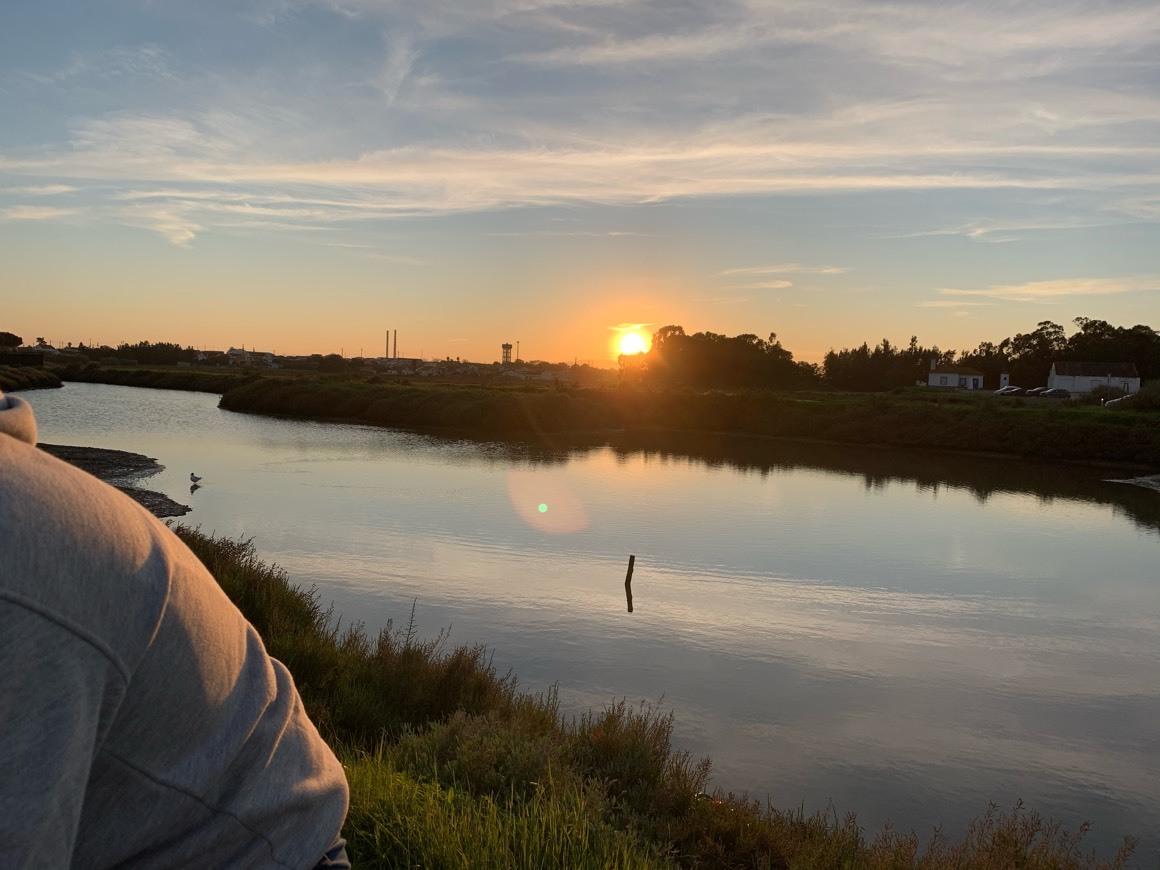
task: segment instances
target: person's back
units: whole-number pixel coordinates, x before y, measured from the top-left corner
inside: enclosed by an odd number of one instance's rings
[[[267,655],[260,639],[189,550],[166,527],[121,493],[34,448],[35,426],[28,403],[0,396],[0,736],[0,843],[6,862],[19,867],[314,867],[338,837],[348,797],[342,768],[305,714],[286,668]]]

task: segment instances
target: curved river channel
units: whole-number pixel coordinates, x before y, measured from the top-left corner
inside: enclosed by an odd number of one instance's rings
[[[154,456],[167,468],[143,484],[194,508],[182,521],[220,535],[252,537],[261,556],[282,566],[296,583],[316,588],[337,615],[376,631],[392,618],[405,624],[413,604],[421,636],[449,628],[452,643],[485,643],[501,671],[513,669],[525,690],[542,691],[557,682],[564,711],[574,713],[623,697],[675,711],[677,745],[713,759],[713,785],[767,799],[776,807],[853,811],[869,833],[887,821],[925,837],[936,824],[953,839],[993,801],[1006,810],[1018,799],[1073,828],[1086,818],[1094,825],[1084,843],[1107,858],[1126,833],[1142,839],[1133,863],[1156,867],[1160,848],[1160,492],[1102,480],[1108,471],[1007,460],[903,453],[736,438],[620,434],[610,444],[538,446],[450,439],[361,426],[288,421],[223,412],[212,395],[70,383],[63,389],[30,392],[43,442],[117,448]],[[624,580],[629,554],[635,555],[632,613],[627,612]],[[204,478],[191,493],[190,471]]]

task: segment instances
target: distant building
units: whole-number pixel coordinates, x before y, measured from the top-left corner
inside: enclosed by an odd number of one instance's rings
[[[1047,387],[1066,389],[1074,393],[1087,393],[1098,387],[1102,386],[1123,394],[1133,394],[1139,391],[1141,382],[1135,364],[1129,363],[1080,362],[1054,362],[1048,377]]]
[[[508,366],[511,362],[511,354],[513,346],[511,343],[505,343],[501,345],[502,353],[502,363]]]
[[[927,385],[933,387],[978,390],[983,388],[984,375],[982,371],[970,367],[960,366],[933,366],[928,374]]]

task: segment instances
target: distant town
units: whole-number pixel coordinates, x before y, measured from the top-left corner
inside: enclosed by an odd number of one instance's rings
[[[878,392],[918,386],[969,391],[1005,389],[1012,397],[1033,390],[1059,390],[1105,400],[1138,393],[1144,382],[1160,379],[1160,334],[1149,325],[1117,326],[1094,318],[1076,317],[1071,335],[1059,324],[1041,320],[1033,330],[959,352],[921,344],[915,336],[904,347],[884,339],[877,344],[829,351],[820,365],[799,361],[771,332],[767,340],[750,333],[730,337],[709,332],[688,333],[678,324],[657,329],[646,352],[621,355],[617,369],[604,368],[576,360],[571,363],[520,359],[519,343],[499,342],[500,361],[478,362],[459,358],[427,359],[397,355],[397,334],[388,333],[383,356],[347,356],[341,354],[282,355],[246,346],[207,350],[165,342],[91,346],[67,342],[62,348],[40,336],[27,344],[21,336],[0,331],[0,365],[19,366],[58,365],[228,367],[250,370],[278,370],[451,381],[543,381],[580,388],[618,384],[663,388],[807,390],[821,388],[861,392]]]
[[[512,344],[499,345],[502,361],[483,363],[456,358],[426,359],[393,355],[373,357],[366,356],[346,357],[340,354],[282,355],[254,348],[230,347],[224,350],[201,350],[167,342],[142,342],[112,346],[67,342],[60,348],[41,336],[26,344],[12,333],[0,333],[0,365],[87,364],[91,362],[104,366],[166,365],[180,367],[225,367],[329,373],[359,372],[370,375],[448,379],[477,379],[538,380],[584,386],[598,386],[617,382],[617,370],[597,367],[586,362],[552,363],[538,360],[526,361],[512,357]]]

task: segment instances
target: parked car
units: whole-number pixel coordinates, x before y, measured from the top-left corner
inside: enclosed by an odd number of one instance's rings
[[[1009,386],[1002,387],[994,391],[994,395],[1001,396],[1021,395],[1023,391],[1020,387],[1013,385],[1007,385]]]
[[[1040,397],[1066,399],[1071,397],[1071,392],[1062,388],[1052,388],[1050,389],[1045,389],[1038,394]]]
[[[1026,389],[1025,395],[1030,396],[1035,396],[1042,395],[1047,388],[1043,386],[1039,386]]]

